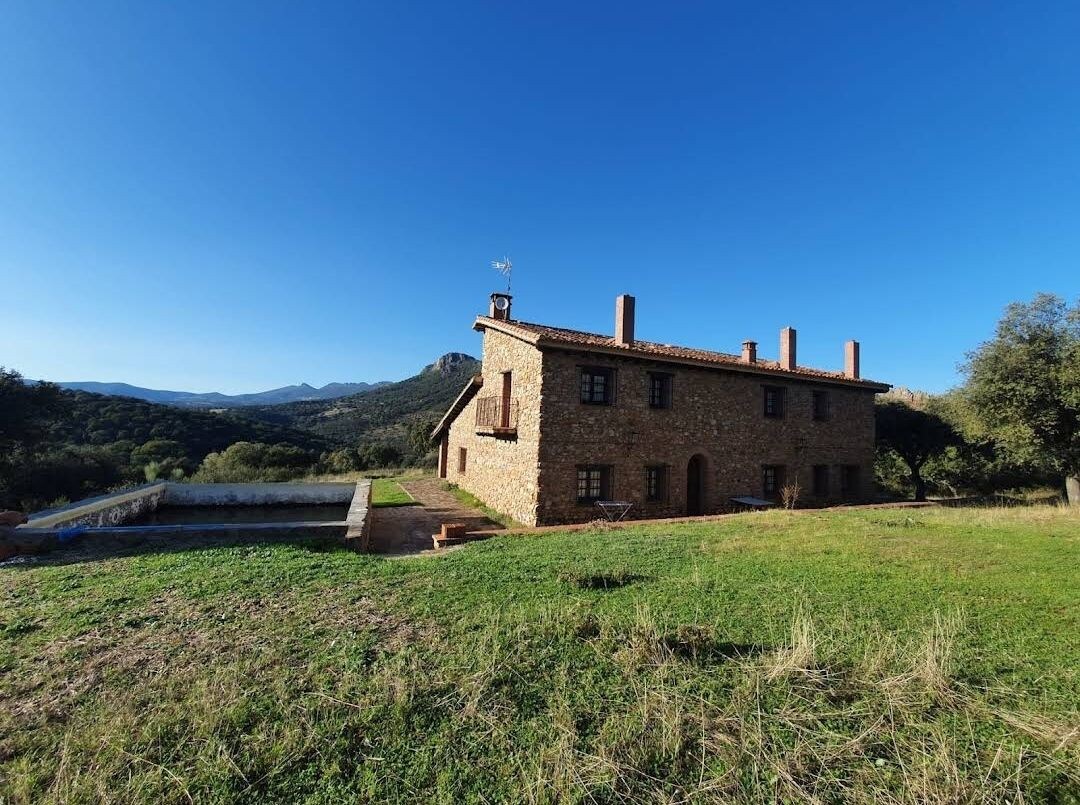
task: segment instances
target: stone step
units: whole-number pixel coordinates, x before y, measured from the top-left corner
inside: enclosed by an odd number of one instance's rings
[[[469,533],[467,523],[443,523],[439,534],[433,535],[433,544],[436,549],[452,546],[487,538],[488,534],[484,533]]]

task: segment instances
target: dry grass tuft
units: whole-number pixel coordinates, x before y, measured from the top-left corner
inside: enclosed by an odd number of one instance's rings
[[[811,674],[818,670],[815,666],[818,654],[818,639],[813,621],[800,609],[792,620],[789,645],[775,652],[765,663],[765,678],[770,681],[797,673]]]
[[[962,616],[958,611],[947,616],[935,611],[933,622],[923,644],[915,654],[912,670],[913,676],[932,691],[945,694],[949,689],[955,650],[955,640],[962,623]]]

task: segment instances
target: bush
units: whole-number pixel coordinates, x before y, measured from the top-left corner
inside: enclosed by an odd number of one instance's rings
[[[163,479],[180,479],[196,468],[194,463],[189,460],[185,448],[178,441],[162,439],[153,439],[132,450],[130,459],[133,478],[140,472],[147,482]]]
[[[14,505],[24,511],[34,511],[47,506],[59,498],[75,500],[98,494],[125,482],[126,457],[108,447],[94,446],[64,448],[42,454],[22,465],[16,477],[9,482],[4,505]]]
[[[317,458],[313,453],[287,444],[268,445],[263,443],[237,442],[223,451],[208,454],[191,480],[201,482],[229,483],[274,482],[288,481],[303,476],[315,468]]]
[[[320,473],[341,474],[355,471],[360,469],[355,449],[347,448],[321,454],[319,465]]]
[[[382,468],[399,466],[402,462],[402,453],[395,445],[383,443],[362,445],[356,451],[358,469]]]

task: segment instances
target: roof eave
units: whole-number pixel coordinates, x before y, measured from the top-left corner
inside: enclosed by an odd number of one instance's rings
[[[468,403],[472,396],[483,384],[483,376],[478,374],[471,377],[462,391],[454,401],[432,432],[430,437],[433,441],[439,438],[444,430],[450,426]]]
[[[484,316],[478,316],[474,322],[473,329],[482,332],[485,328],[490,328],[530,344],[537,345],[541,338],[539,334],[530,332],[522,329],[516,326],[513,321],[506,322],[494,319]]]

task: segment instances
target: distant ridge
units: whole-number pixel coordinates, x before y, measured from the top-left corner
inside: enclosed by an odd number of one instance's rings
[[[465,353],[447,353],[410,378],[361,393],[331,400],[318,400],[245,408],[243,416],[259,419],[269,424],[283,426],[313,434],[336,448],[352,447],[365,442],[379,442],[395,444],[404,448],[410,423],[419,423],[430,429],[460,392],[466,381],[481,369],[481,363]]]
[[[303,383],[251,394],[227,395],[218,392],[200,393],[143,388],[124,383],[85,381],[58,383],[61,388],[105,395],[129,397],[156,403],[183,407],[202,408],[226,408],[334,399],[364,393],[388,385],[389,381],[370,383],[329,383],[320,388]]]

